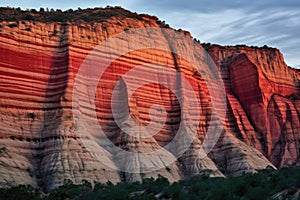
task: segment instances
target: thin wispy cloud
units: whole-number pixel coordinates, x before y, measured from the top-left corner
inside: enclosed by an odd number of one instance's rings
[[[142,8],[157,15],[165,20],[172,26],[176,28],[182,28],[190,31],[193,36],[204,42],[209,42],[227,45],[243,44],[261,46],[266,45],[279,48],[283,53],[286,59],[287,64],[293,66],[300,67],[300,2],[292,0],[282,1],[253,0],[252,2],[242,0],[236,1],[226,0],[219,2],[206,0],[200,1],[195,0],[187,1],[172,0],[174,1],[162,0],[158,3],[146,1],[135,6],[132,2],[129,6],[138,11]]]

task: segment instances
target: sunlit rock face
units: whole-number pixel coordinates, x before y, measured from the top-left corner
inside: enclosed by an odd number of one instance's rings
[[[254,147],[265,155],[275,166],[280,167],[290,165],[299,165],[299,135],[300,131],[299,120],[299,98],[296,96],[299,95],[300,77],[299,71],[288,67],[284,62],[283,56],[278,49],[272,48],[227,47],[223,47],[215,45],[208,48],[210,54],[220,68],[226,87],[228,102],[231,107],[231,114],[229,118],[235,128],[233,132],[235,135],[247,144]]]
[[[174,30],[169,29],[138,39],[127,47],[121,42],[112,47],[114,50],[128,48],[128,52],[112,62],[108,69],[104,72],[95,90],[95,95],[89,99],[85,90],[90,80],[89,76],[79,74],[80,68],[93,49],[115,35],[136,28],[160,28],[156,18],[144,15],[134,18],[107,17],[100,22],[70,22],[66,23],[54,22],[35,22],[31,21],[1,22],[0,33],[0,183],[2,187],[20,184],[30,184],[48,191],[62,184],[65,178],[80,184],[82,180],[105,182],[138,181],[148,177],[156,177],[160,174],[173,181],[208,172],[213,176],[236,175],[265,168],[299,164],[299,100],[287,96],[299,93],[299,72],[287,67],[279,50],[269,48],[265,49],[210,46],[205,48],[215,63],[223,85],[218,84],[210,74],[192,65],[179,55],[204,55],[200,44],[194,42],[188,32],[182,31],[175,32],[181,37],[185,37],[183,44],[172,38]],[[168,150],[165,146],[173,141],[180,128],[181,123],[185,124],[183,133],[188,132],[190,127],[195,126],[193,142],[180,155]],[[210,127],[215,127],[220,134],[215,145],[208,140],[207,144],[215,147],[206,155],[201,148]],[[129,47],[151,39],[154,46],[164,45],[167,49],[152,48],[135,50]],[[136,137],[145,133],[139,129],[152,124],[156,132],[152,137]],[[99,50],[98,62],[109,57],[112,49]],[[172,72],[179,72],[191,86],[192,90],[187,90],[183,85],[182,78],[172,76]],[[135,87],[131,80],[139,80],[147,83],[137,88],[133,93],[129,87]],[[139,154],[163,149],[161,153],[144,158]],[[219,115],[214,115],[224,106],[224,123],[220,123]],[[129,152],[136,152],[131,158],[110,146]],[[93,121],[100,125],[103,135],[93,128]],[[212,93],[217,96],[222,96],[222,87],[225,97],[213,102]],[[178,153],[184,142],[180,140],[175,145]],[[139,69],[138,73],[123,75],[135,68]],[[113,105],[118,110],[117,115],[113,114]],[[174,88],[167,88],[171,81]],[[93,108],[88,100],[95,102]],[[167,75],[162,78],[161,70]],[[80,82],[80,88],[73,87]],[[83,118],[76,118],[76,112]],[[156,79],[158,83],[148,83]],[[104,140],[108,141],[107,145],[103,144]],[[180,52],[177,56],[173,51]],[[146,171],[140,169],[155,169]],[[11,26],[14,22],[18,26]],[[88,122],[83,124],[82,119]],[[165,85],[159,84],[165,81]]]

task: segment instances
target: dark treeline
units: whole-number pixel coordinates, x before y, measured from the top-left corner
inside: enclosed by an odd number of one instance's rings
[[[215,200],[222,199],[242,199],[246,200],[269,199],[299,199],[300,187],[300,168],[292,168],[283,168],[279,170],[274,170],[270,169],[262,170],[257,173],[249,173],[236,177],[229,177],[225,178],[219,177],[211,178],[206,175],[201,175],[177,182],[169,183],[167,179],[163,177],[156,179],[146,179],[141,183],[137,182],[131,183],[126,183],[122,182],[115,185],[109,182],[104,184],[102,183],[95,183],[92,187],[91,183],[84,181],[80,184],[75,184],[66,179],[64,184],[51,192],[46,194],[30,186],[20,185],[15,187],[4,189],[0,189],[0,199],[21,199],[36,200],[43,199],[47,200],[72,199],[156,199],[211,199]]]

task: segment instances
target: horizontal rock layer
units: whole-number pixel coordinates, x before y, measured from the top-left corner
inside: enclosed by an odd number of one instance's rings
[[[221,95],[222,89],[208,72],[200,71],[173,51],[192,56],[201,50],[200,44],[194,44],[188,33],[181,31],[175,34],[186,37],[183,44],[169,37],[174,30],[168,29],[150,37],[136,39],[137,43],[151,40],[154,46],[164,45],[169,51],[154,48],[133,50],[128,47],[115,45],[109,52],[123,48],[130,52],[117,58],[103,74],[93,97],[88,100],[85,88],[91,80],[87,75],[78,75],[80,67],[90,52],[98,45],[109,38],[130,28],[158,27],[157,19],[143,14],[141,19],[112,17],[97,23],[65,23],[17,22],[17,27],[8,26],[13,22],[1,22],[0,35],[0,180],[1,187],[19,184],[30,184],[48,191],[63,183],[63,179],[70,179],[77,183],[83,180],[105,182],[134,181],[160,174],[174,181],[210,170],[213,176],[236,175],[248,171],[253,171],[271,166],[279,167],[299,163],[299,101],[286,97],[299,92],[299,72],[287,67],[280,52],[276,49],[264,49],[211,46],[206,49],[216,63],[224,84],[226,93],[223,102],[221,98],[214,103],[210,93]],[[176,144],[176,152],[164,148],[174,140],[182,122],[188,127],[197,126],[192,143],[181,156],[177,155],[183,145],[180,139]],[[221,134],[216,145],[207,156],[203,155],[202,144],[210,127],[215,127]],[[148,126],[158,132],[151,137],[145,138],[135,136],[145,133],[139,129]],[[183,78],[176,78],[171,74],[175,71],[179,72],[191,85],[193,94],[183,86]],[[158,84],[150,83],[137,88],[131,95],[130,84],[135,86],[142,82],[150,82],[158,79]],[[163,149],[163,153],[144,158],[138,154],[159,150]],[[225,105],[223,125],[220,120],[216,114]],[[94,121],[100,125],[104,134],[97,132],[93,127]],[[96,118],[93,117],[93,109],[90,105],[90,100],[95,102]],[[86,124],[74,116],[74,112],[87,120]],[[110,56],[100,51],[100,61]],[[131,158],[121,152],[136,152]],[[154,166],[166,166],[157,170],[144,171],[140,169],[158,169]],[[133,69],[140,69],[136,73],[123,75]],[[113,115],[112,102],[118,111],[116,116]],[[125,151],[115,151],[110,146],[115,146]],[[173,81],[174,89],[165,87]],[[162,77],[160,73],[163,68],[166,77]],[[109,141],[108,145],[102,144],[105,139]],[[73,87],[79,82],[80,88]],[[194,46],[190,49],[189,42]],[[160,85],[165,81],[166,86]],[[76,90],[78,95],[74,97]]]
[[[299,120],[299,98],[290,98],[298,95],[300,86],[299,82],[300,78],[299,71],[288,67],[284,62],[283,56],[278,49],[272,48],[227,47],[222,47],[217,45],[213,45],[208,48],[209,53],[220,68],[226,89],[228,101],[231,107],[232,112],[229,119],[233,124],[230,126],[235,127],[233,132],[239,138],[247,144],[253,146],[265,155],[275,166],[280,167],[290,165],[299,165],[299,136],[300,131]]]

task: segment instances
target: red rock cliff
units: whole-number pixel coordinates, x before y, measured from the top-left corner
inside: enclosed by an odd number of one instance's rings
[[[225,123],[221,137],[212,152],[205,157],[201,156],[200,147],[207,130],[208,122],[217,127],[216,119],[210,119],[213,115],[212,104],[207,86],[202,75],[185,61],[166,51],[154,49],[142,50],[124,55],[113,63],[110,69],[103,74],[102,82],[97,87],[95,98],[97,118],[107,136],[113,144],[125,150],[141,152],[160,148],[171,141],[179,128],[182,114],[191,109],[189,105],[180,105],[174,93],[168,89],[159,85],[152,84],[139,88],[131,98],[124,98],[130,91],[126,89],[126,80],[121,81],[122,87],[117,88],[120,100],[115,103],[129,110],[131,115],[138,124],[147,125],[153,120],[149,116],[149,108],[154,104],[162,105],[166,111],[166,122],[158,133],[151,138],[138,140],[124,133],[124,129],[135,131],[125,122],[117,125],[108,102],[120,76],[138,64],[157,63],[165,65],[166,69],[175,69],[183,73],[191,83],[200,104],[200,120],[191,117],[190,124],[199,124],[195,139],[189,149],[175,162],[158,171],[130,173],[123,173],[117,169],[118,165],[115,161],[125,161],[125,167],[130,169],[142,165],[149,167],[166,163],[176,157],[171,153],[150,158],[146,163],[138,157],[131,159],[103,149],[97,142],[102,140],[89,126],[79,127],[79,123],[73,116],[74,108],[72,104],[75,80],[79,69],[87,55],[99,44],[118,33],[134,28],[166,26],[158,22],[156,17],[145,16],[107,16],[100,21],[86,22],[45,22],[31,21],[1,22],[0,31],[0,147],[0,185],[30,184],[49,190],[61,184],[65,178],[78,182],[84,180],[106,182],[131,181],[161,174],[173,181],[201,173],[208,169],[218,176],[229,174],[234,175],[274,165],[278,167],[291,164],[299,164],[299,101],[286,96],[299,93],[299,72],[287,67],[280,52],[276,49],[261,49],[244,47],[238,48],[231,47],[211,46],[207,50],[219,68],[226,90],[227,106]],[[178,44],[161,34],[154,39],[170,46],[176,46],[177,50],[190,54],[195,49],[188,49],[186,44]],[[91,116],[90,108],[84,103],[79,110],[86,118]],[[164,117],[159,109],[154,109],[156,123],[160,124]],[[159,79],[155,68],[143,67],[144,73],[151,73]],[[189,98],[189,94],[178,84],[182,99]],[[117,168],[108,167],[97,155],[101,155]],[[188,41],[193,42],[187,32],[179,31]],[[104,11],[96,9],[89,11],[98,14]],[[139,78],[145,80],[150,78],[141,74]],[[87,77],[82,77],[83,84],[89,81]],[[217,91],[219,85],[212,85]]]
[[[299,136],[299,100],[292,98],[293,94],[299,94],[299,84],[300,76],[299,71],[288,67],[285,63],[282,55],[278,49],[272,48],[227,47],[222,47],[217,45],[207,48],[212,57],[219,66],[225,82],[227,90],[227,95],[233,114],[230,118],[237,124],[242,124],[234,132],[238,135],[248,144],[255,147],[265,154],[270,161],[278,167],[299,164],[299,144],[298,140]],[[235,104],[239,104],[239,111],[234,113],[235,108]]]

